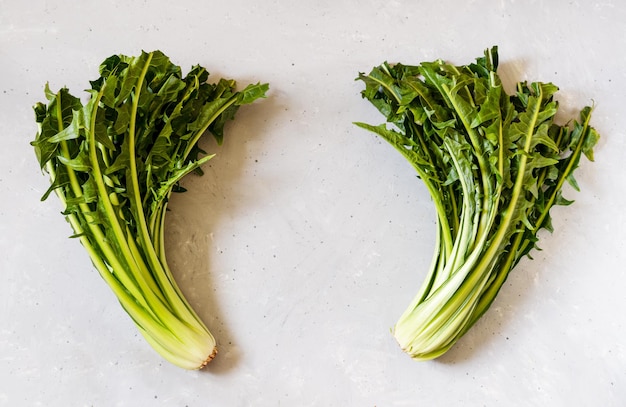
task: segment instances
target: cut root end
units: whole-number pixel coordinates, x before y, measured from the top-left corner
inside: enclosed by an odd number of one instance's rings
[[[217,354],[218,352],[217,347],[214,347],[213,351],[212,352],[207,358],[200,366],[198,369],[199,370],[203,369],[208,363],[212,361]]]

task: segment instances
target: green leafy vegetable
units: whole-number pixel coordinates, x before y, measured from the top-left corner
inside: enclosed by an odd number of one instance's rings
[[[593,161],[593,148],[600,136],[590,125],[591,107],[582,108],[579,120],[562,127],[553,121],[559,104],[553,99],[558,87],[549,83],[518,83],[515,95],[507,95],[496,72],[498,61],[497,47],[493,47],[474,63],[464,66],[455,66],[440,60],[413,66],[385,63],[358,77],[366,85],[361,95],[373,104],[386,118],[387,124],[375,126],[362,123],[355,124],[375,133],[390,143],[412,164],[431,195],[437,214],[437,242],[433,260],[421,289],[395,326],[393,333],[403,350],[417,360],[433,359],[445,353],[489,308],[512,268],[537,245],[537,231],[543,228],[552,231],[550,211],[553,205],[570,205],[562,195],[562,188],[566,181],[578,190],[573,174],[582,155]]]
[[[164,247],[164,222],[168,200],[173,191],[182,190],[178,182],[187,174],[199,170],[214,155],[204,155],[196,143],[207,129],[221,144],[226,121],[233,119],[239,107],[265,96],[268,84],[250,85],[238,93],[235,81],[222,79],[213,84],[207,82],[209,74],[202,66],[194,66],[186,76],[160,50],[135,57],[119,55],[109,57],[100,65],[100,78],[91,82],[90,99],[84,104],[64,88],[53,94],[46,84],[47,105],[39,102],[34,108],[39,130],[32,144],[42,168],[50,175],[51,184],[42,201],[54,190],[64,205],[63,213],[100,274],[113,291],[144,337],[165,359],[182,368],[199,369],[208,363],[217,353],[215,339],[183,296],[168,267]]]

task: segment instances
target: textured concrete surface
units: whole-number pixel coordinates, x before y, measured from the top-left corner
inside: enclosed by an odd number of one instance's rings
[[[626,401],[626,294],[626,237],[624,164],[626,159],[624,100],[626,85],[626,3],[615,1],[363,1],[341,0],[308,2],[268,1],[18,1],[0,0],[0,323],[0,405],[13,406],[547,406],[623,406]],[[412,63],[439,58],[466,64],[494,43],[500,46],[501,75],[508,84],[521,80],[551,81],[560,86],[559,100],[565,116],[595,101],[593,124],[602,135],[593,164],[583,161],[577,177],[582,192],[564,191],[576,204],[553,210],[555,233],[542,233],[541,251],[519,264],[489,312],[449,353],[435,362],[414,362],[399,350],[389,330],[418,289],[430,261],[435,238],[434,207],[412,169],[391,147],[351,124],[355,121],[380,122],[378,114],[360,96],[361,84],[353,78],[383,61]],[[113,53],[135,54],[159,48],[185,69],[200,63],[215,75],[236,78],[240,84],[261,81],[272,85],[267,99],[241,109],[235,122],[229,123],[223,147],[205,139],[202,146],[219,155],[207,165],[204,177],[189,176],[184,182],[188,192],[173,198],[167,224],[168,259],[179,283],[217,339],[220,353],[204,372],[186,372],[166,363],[146,344],[97,273],[61,215],[58,200],[38,201],[47,187],[29,143],[36,132],[31,106],[43,98],[43,84],[80,93],[97,74],[98,63]]]

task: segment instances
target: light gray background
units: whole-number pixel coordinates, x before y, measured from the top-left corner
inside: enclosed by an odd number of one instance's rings
[[[626,292],[625,171],[626,3],[618,1],[394,1],[330,0],[309,2],[275,1],[32,1],[0,0],[0,297],[0,406],[626,406]],[[553,209],[555,233],[541,233],[541,250],[519,264],[489,312],[448,354],[434,362],[416,363],[399,350],[389,331],[422,282],[435,241],[434,207],[409,164],[389,146],[352,124],[353,120],[380,123],[382,117],[359,95],[362,85],[353,78],[383,61],[413,63],[440,58],[461,64],[470,62],[492,44],[500,46],[501,74],[508,87],[518,80],[551,81],[559,85],[563,121],[585,105],[596,102],[592,123],[602,135],[593,164],[583,160],[577,176],[582,192],[564,191],[576,204]],[[236,78],[241,85],[259,81],[271,83],[270,97],[240,110],[236,121],[229,124],[222,148],[206,139],[202,146],[218,154],[201,178],[192,176],[183,182],[189,191],[173,200],[167,224],[168,254],[177,279],[218,340],[220,353],[205,371],[187,372],[163,362],[140,336],[71,234],[56,198],[38,202],[47,185],[29,145],[36,131],[31,105],[43,99],[43,84],[80,93],[97,74],[98,63],[113,53],[136,54],[143,50],[161,49],[186,70],[196,63],[207,67],[214,76]]]

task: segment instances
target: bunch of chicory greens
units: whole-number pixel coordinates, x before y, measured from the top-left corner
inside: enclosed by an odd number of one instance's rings
[[[424,284],[394,327],[394,335],[404,351],[416,359],[424,360],[438,357],[452,347],[489,308],[512,268],[536,246],[538,231],[543,228],[552,230],[549,211],[555,205],[567,205],[571,203],[562,196],[562,187],[567,182],[578,189],[573,173],[582,155],[593,161],[593,147],[600,136],[589,124],[591,107],[582,108],[579,120],[563,126],[554,122],[559,104],[553,99],[558,87],[549,83],[518,83],[515,94],[507,95],[496,71],[498,64],[497,47],[493,47],[474,63],[464,66],[455,66],[440,60],[414,66],[385,63],[358,77],[366,85],[361,95],[373,104],[386,118],[386,123],[376,126],[357,122],[360,127],[372,131],[395,147],[412,165],[428,190],[435,205],[438,225],[436,250]]]

